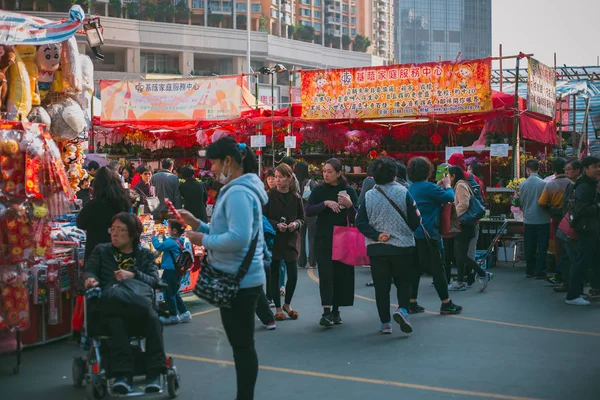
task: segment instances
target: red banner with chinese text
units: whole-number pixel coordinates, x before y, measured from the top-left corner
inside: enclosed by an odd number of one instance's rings
[[[315,120],[334,119],[398,118],[410,116],[442,115],[481,112],[492,110],[492,93],[490,80],[491,68],[491,58],[478,60],[471,60],[454,63],[450,62],[399,65],[348,69],[302,71],[301,93],[303,106],[302,118]]]

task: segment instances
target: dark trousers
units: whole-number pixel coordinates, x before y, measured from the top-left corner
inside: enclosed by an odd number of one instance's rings
[[[352,306],[354,303],[354,296],[355,276],[354,267],[342,263],[331,259],[331,251],[329,254],[324,256],[318,255],[317,259],[319,274],[319,286],[322,306],[327,306],[336,308],[340,306]]]
[[[411,295],[411,283],[414,266],[415,254],[410,255],[394,256],[376,256],[370,257],[371,265],[371,272],[375,291],[376,303],[381,323],[387,323],[391,321],[390,308],[390,293],[392,281],[396,287],[397,300],[400,308],[408,309]]]
[[[297,285],[298,276],[297,263],[297,260],[286,261],[285,261],[288,277],[286,285],[285,304],[290,304]],[[271,272],[271,292],[276,307],[281,308],[281,298],[279,290],[280,276],[281,271],[280,266],[283,260],[273,260],[270,268]]]
[[[587,271],[591,268],[593,272],[592,279],[592,287],[595,289],[600,289],[600,264],[598,258],[600,252],[598,248],[599,245],[598,238],[591,236],[586,236],[580,235],[579,239],[570,242],[568,251],[570,257],[572,255],[574,259],[571,265],[569,280],[569,291],[566,298],[568,300],[572,300],[583,294],[583,286]]]
[[[299,267],[304,268],[307,266],[307,259],[308,261],[308,266],[315,267],[316,265],[315,241],[316,227],[316,217],[306,217],[306,223],[301,227],[300,234],[300,257],[298,263]]]
[[[443,238],[443,248],[442,252],[443,260],[443,264],[445,267],[446,277],[448,282],[451,282],[452,264],[456,265],[456,261],[454,255],[454,238]]]
[[[554,250],[555,256],[556,272],[562,271],[562,267],[561,264],[564,259],[563,252],[563,241],[556,237],[556,233],[559,225],[562,218],[552,218],[551,220],[552,232],[554,232]]]
[[[269,306],[269,302],[265,293],[263,289],[258,299],[256,310],[256,314],[263,325],[267,325],[271,323],[275,322],[274,315],[272,311]]]
[[[442,261],[439,241],[432,240],[428,243],[426,239],[417,239],[416,243],[418,262],[415,263],[415,270],[413,274],[411,299],[417,299],[418,295],[420,279],[423,272],[432,274],[434,286],[439,297],[442,301],[449,298],[448,289],[448,282],[446,276],[446,272],[443,266]]]
[[[473,270],[480,276],[485,276],[485,271],[480,267],[476,261],[469,257],[468,253],[470,241],[475,235],[475,226],[470,224],[461,224],[461,231],[454,239],[454,256],[456,261],[457,271],[457,282],[464,282],[465,278],[465,272]]]
[[[569,284],[568,283],[570,275],[571,264],[574,257],[571,250],[571,243],[561,240],[563,239],[556,238],[556,242],[560,242],[561,252],[561,257],[559,262],[557,266],[557,274],[562,277],[563,283]]]
[[[160,375],[166,368],[166,360],[163,343],[162,327],[158,315],[154,309],[149,308],[145,313],[135,315],[131,312],[123,310],[121,315],[109,315],[105,317],[107,325],[111,334],[110,354],[111,362],[111,372],[115,375],[132,375],[134,372],[134,357],[130,343],[130,336],[134,333],[142,333],[146,340],[146,368],[148,376],[153,376]]]
[[[525,224],[524,229],[524,240],[526,264],[526,273],[532,275],[535,273],[537,275],[542,275],[546,273],[546,258],[549,245],[550,231],[550,224]]]
[[[181,297],[179,291],[180,285],[180,281],[175,271],[173,270],[164,270],[163,272],[162,279],[167,285],[165,296],[165,300],[168,311],[171,316],[176,316],[179,314],[185,313],[188,311],[186,306]]]
[[[258,360],[254,341],[255,313],[259,299],[263,292],[262,285],[252,288],[240,289],[235,299],[231,308],[220,308],[222,322],[229,342],[232,347],[235,365],[237,382],[237,400],[254,400],[254,391],[258,373]]]

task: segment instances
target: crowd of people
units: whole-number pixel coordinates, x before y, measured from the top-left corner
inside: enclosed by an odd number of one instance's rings
[[[206,210],[207,190],[196,178],[193,166],[183,166],[176,177],[171,159],[162,160],[162,169],[154,174],[148,166],[142,165],[135,170],[90,164],[91,193],[78,218],[77,225],[87,231],[86,255],[86,287],[101,286],[132,278],[148,282],[159,278],[156,265],[137,266],[141,259],[148,261],[147,253],[139,248],[139,224],[127,220],[134,205],[127,188],[137,194],[146,213],[151,212],[159,222],[171,218],[164,201],[170,198],[191,230],[172,220],[168,224],[168,238],[156,237],[151,240],[155,248],[162,253],[162,279],[167,285],[165,298],[169,315],[160,317],[153,311],[130,320],[113,314],[110,328],[118,338],[129,324],[141,322],[151,330],[152,340],[163,340],[155,331],[157,324],[174,324],[191,321],[191,316],[178,292],[179,280],[173,269],[175,260],[188,242],[206,248],[210,266],[224,273],[236,275],[242,264],[248,262],[247,271],[240,281],[240,289],[230,308],[220,308],[222,322],[234,355],[237,379],[237,400],[252,399],[258,371],[258,359],[254,343],[255,313],[267,329],[274,330],[278,321],[299,319],[300,312],[291,307],[298,283],[298,268],[318,268],[321,314],[319,324],[327,329],[342,324],[341,307],[353,306],[355,295],[355,269],[332,258],[335,227],[354,224],[365,237],[370,264],[381,334],[391,334],[394,320],[405,334],[414,331],[409,315],[426,311],[418,302],[420,276],[430,274],[440,302],[440,315],[460,314],[463,308],[450,299],[450,293],[468,290],[477,280],[480,291],[486,290],[494,277],[475,260],[475,249],[479,232],[478,221],[470,215],[474,203],[485,204],[476,165],[466,166],[461,155],[451,157],[445,174],[439,182],[434,182],[434,167],[426,157],[412,158],[407,166],[387,157],[373,160],[359,196],[344,176],[341,160],[328,159],[323,167],[321,183],[310,177],[307,164],[286,156],[276,168],[264,172],[264,182],[259,178],[257,160],[251,148],[224,137],[208,146],[207,155],[213,173],[221,187],[209,222]],[[598,203],[599,158],[587,157],[580,161],[557,159],[553,162],[554,177],[546,182],[538,176],[539,163],[533,159],[526,162],[527,178],[519,188],[524,216],[524,236],[528,278],[546,279],[556,285],[553,290],[567,293],[566,304],[589,305],[582,295],[588,267],[593,267],[591,295],[600,295],[600,271],[597,264],[598,240],[600,236],[600,207]],[[454,204],[461,231],[449,241],[440,234],[440,211],[447,204]],[[546,257],[551,232],[556,234],[557,273],[554,277],[547,276]],[[129,363],[125,360],[115,382],[118,393],[127,393],[131,387]],[[164,350],[154,342],[152,356],[155,367],[164,356]],[[392,284],[396,287],[397,308],[391,313],[390,296]],[[149,392],[155,389],[156,370],[147,376]],[[451,279],[450,263],[456,266],[456,279]],[[114,357],[126,357],[118,345]],[[107,251],[114,256],[109,261]]]

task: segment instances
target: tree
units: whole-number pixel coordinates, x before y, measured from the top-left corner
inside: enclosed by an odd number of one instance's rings
[[[143,7],[142,12],[141,14],[144,20],[151,21],[155,21],[157,16],[158,10],[157,4],[152,3],[148,1],[147,1],[143,3]]]
[[[352,42],[352,40],[350,36],[348,35],[343,35],[342,38],[342,44],[344,49],[349,49],[349,47]]]
[[[268,17],[263,14],[259,19],[259,30],[266,30],[268,29],[269,19]]]
[[[175,13],[175,8],[171,5],[170,0],[159,0],[157,3],[157,10],[156,17],[155,21],[162,22],[173,22],[174,17]]]
[[[293,39],[308,42],[312,42],[315,37],[315,29],[311,26],[305,26],[301,24],[297,23],[293,28]]]
[[[109,0],[110,10],[113,11],[113,16],[117,16],[118,17],[121,15],[122,11],[122,5],[121,0]]]
[[[138,19],[141,17],[140,8],[139,4],[136,2],[131,2],[126,4],[126,10],[127,18],[130,19]]]
[[[359,52],[366,52],[371,45],[371,43],[370,39],[360,34],[355,37],[354,42],[353,50]]]
[[[180,19],[189,19],[192,13],[191,11],[188,7],[187,2],[182,0],[178,4],[173,7],[173,13],[175,18]]]
[[[339,46],[339,39],[333,35],[331,34],[326,33],[325,36],[325,46],[328,47],[335,46]]]

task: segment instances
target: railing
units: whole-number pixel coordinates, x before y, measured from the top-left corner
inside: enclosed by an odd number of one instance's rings
[[[205,4],[204,0],[193,0],[192,3],[192,9],[204,9],[205,5]]]

